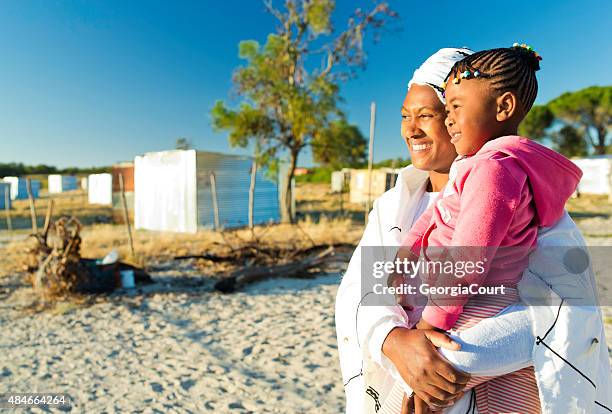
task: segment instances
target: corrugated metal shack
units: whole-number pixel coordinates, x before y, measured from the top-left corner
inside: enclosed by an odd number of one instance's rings
[[[77,176],[54,174],[48,175],[48,193],[60,193],[68,191],[77,190],[78,186]]]
[[[332,193],[338,193],[345,192],[350,186],[351,169],[347,168],[343,168],[342,170],[338,171],[333,171],[331,175],[331,189]]]
[[[112,205],[112,175],[108,173],[102,173],[100,174],[92,174],[88,176],[88,200],[89,204]]]
[[[134,203],[135,228],[140,229],[181,232],[196,232],[198,228],[215,228],[212,182],[211,174],[214,176],[220,228],[242,227],[248,224],[248,203],[252,161],[251,157],[190,150],[171,150],[173,151],[153,152],[135,158],[134,181],[135,186]],[[280,217],[278,195],[278,185],[268,177],[265,170],[258,169],[255,182],[253,223],[258,224],[278,221]]]
[[[134,219],[134,162],[124,162],[112,165],[112,211],[113,221],[117,223],[125,223],[124,216],[123,204],[121,196],[119,175],[123,175],[124,189],[129,219],[132,223]]]
[[[583,175],[577,189],[578,192],[584,194],[603,194],[612,196],[612,156],[608,155],[603,155],[584,158],[571,159],[583,172]]]
[[[350,179],[350,203],[366,203],[368,199],[372,202],[379,196],[394,186],[397,178],[397,171],[393,169],[385,168],[372,170],[371,174],[372,180],[371,187],[369,184],[369,173],[367,169],[355,170],[351,170]]]
[[[11,196],[11,200],[27,199],[28,197],[27,189],[26,178],[20,177],[4,177],[4,182],[10,183],[11,187],[10,192]],[[39,197],[39,193],[41,186],[41,181],[34,179],[30,180],[31,186],[32,195],[35,200]]]
[[[1,182],[0,183],[0,210],[4,210],[7,209],[7,205],[5,201],[5,200],[8,201],[8,209],[12,208],[11,207],[10,190],[11,187],[9,183]]]

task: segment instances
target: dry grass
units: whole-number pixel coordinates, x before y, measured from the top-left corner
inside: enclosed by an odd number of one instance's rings
[[[102,224],[94,224],[97,217],[101,221],[110,220],[112,210],[106,206],[94,206],[87,204],[84,191],[77,191],[54,196],[54,217],[74,215],[86,224],[82,232],[82,241],[81,252],[83,257],[99,259],[114,249],[118,251],[122,260],[141,266],[166,261],[176,256],[204,254],[222,254],[245,243],[255,240],[263,245],[301,248],[316,244],[357,243],[362,232],[363,207],[345,203],[346,208],[340,213],[338,196],[329,193],[329,185],[313,184],[300,185],[297,194],[299,217],[298,225],[274,225],[257,227],[252,233],[248,228],[221,232],[203,230],[195,234],[165,233],[139,230],[133,233],[136,257],[131,257],[124,225]],[[23,235],[28,230],[21,230],[17,241],[8,242],[4,249],[4,259],[0,267],[0,276],[22,271],[25,260],[25,246],[34,240],[23,241]],[[21,219],[28,228],[30,213],[27,200],[20,200],[15,202],[12,214],[14,221]],[[46,210],[50,199],[44,197],[35,201],[40,221]],[[222,266],[216,266],[213,271],[223,271]],[[353,220],[352,214],[357,214],[357,220]],[[343,197],[348,201],[348,194]],[[0,223],[1,229],[4,223]]]
[[[577,219],[600,216],[598,217],[608,217],[612,216],[612,204],[606,195],[582,195],[578,198],[568,200],[566,207],[572,216]]]
[[[317,244],[357,243],[364,228],[347,218],[329,219],[323,216],[316,222],[308,218],[295,225],[273,225],[255,228],[253,232],[247,229],[218,232],[204,230],[194,234],[167,233],[147,231],[135,231],[134,238],[136,257],[131,257],[125,227],[121,225],[94,225],[86,227],[82,233],[82,256],[88,258],[101,258],[115,248],[123,260],[142,267],[170,260],[176,256],[205,254],[222,254],[238,247],[242,244],[256,240],[262,246],[276,246],[302,248]],[[23,270],[23,264],[26,259],[25,246],[34,240],[10,242],[4,250],[5,258],[0,269],[0,276],[6,275]],[[223,271],[229,270],[221,264],[210,270]]]
[[[164,233],[138,230],[134,235],[136,257],[131,257],[127,241],[127,234],[123,225],[101,224],[86,225],[82,233],[82,257],[101,258],[113,249],[117,250],[122,258],[137,265],[149,265],[169,260],[175,256],[205,254],[222,254],[245,243],[255,240],[262,245],[301,248],[316,244],[357,243],[363,230],[364,206],[348,203],[348,194],[344,194],[340,212],[340,195],[332,194],[328,184],[306,184],[299,185],[297,192],[298,225],[275,225],[258,227],[253,231],[243,229],[220,232],[203,230],[195,234]],[[75,192],[55,197],[55,215],[75,215],[79,217],[94,217],[98,215],[110,218],[110,207],[92,206],[85,204],[84,193]],[[576,220],[593,217],[612,217],[612,205],[605,196],[584,196],[569,200],[567,207]],[[10,274],[22,270],[25,241],[9,242],[3,250],[4,259],[0,265],[0,276]],[[20,201],[15,204],[14,215],[29,218],[28,202]],[[48,200],[44,198],[36,201],[39,215],[43,216]],[[213,271],[224,271],[228,269],[219,266],[209,269]]]
[[[332,217],[338,217],[345,216],[359,222],[363,222],[365,215],[364,205],[349,203],[349,193],[339,194],[335,194],[331,192],[331,187],[329,184],[311,183],[302,183],[297,187],[296,196],[296,208],[300,217],[309,216],[316,219],[321,216]]]
[[[77,190],[64,193],[49,195],[45,192],[41,192],[41,197],[35,200],[35,207],[38,220],[38,226],[42,225],[50,200],[53,200],[54,204],[53,213],[54,217],[63,216],[76,216],[83,224],[92,224],[98,222],[110,222],[112,214],[111,206],[95,205],[89,204],[87,198],[87,193],[82,190]],[[31,223],[29,201],[27,200],[16,200],[12,202],[13,207],[10,212],[14,229],[31,229]],[[0,214],[0,229],[5,230],[7,227],[4,210]]]

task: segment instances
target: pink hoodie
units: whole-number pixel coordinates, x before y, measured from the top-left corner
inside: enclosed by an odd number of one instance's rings
[[[472,273],[460,279],[454,278],[455,285],[501,286],[516,287],[528,262],[528,255],[537,242],[537,227],[553,225],[563,214],[565,203],[574,191],[582,175],[581,170],[569,160],[552,150],[529,139],[517,136],[506,136],[489,141],[473,156],[457,159],[451,168],[449,182],[433,204],[414,225],[401,244],[418,253],[422,250],[427,256],[427,246],[452,247],[489,247],[485,249],[464,249],[470,252],[470,260],[485,259],[485,271],[478,274]],[[431,297],[422,315],[423,319],[432,325],[447,330],[453,326],[463,310],[463,306],[469,299],[469,295],[453,301],[452,306],[436,305]],[[521,246],[517,249],[509,249],[496,255],[497,248],[502,246]],[[474,251],[479,251],[480,257],[473,257]]]

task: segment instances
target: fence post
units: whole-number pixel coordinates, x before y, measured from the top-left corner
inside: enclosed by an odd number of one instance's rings
[[[47,211],[43,228],[42,236],[44,240],[45,244],[47,241],[48,233],[50,228],[52,215],[54,206],[54,200],[50,198],[49,203],[47,207]]]
[[[343,175],[343,180],[339,195],[340,214],[342,217],[344,214],[343,206],[344,190],[344,177]]]
[[[12,222],[10,208],[10,185],[6,185],[4,193],[5,207],[6,218],[8,231],[12,234]]]
[[[119,172],[119,181],[123,210],[124,219],[125,221],[128,234],[130,249],[131,254],[133,259],[135,260],[135,254],[132,235],[128,209],[127,203],[125,195],[124,183],[123,174]]]
[[[216,187],[216,178],[214,173],[210,173],[211,190],[213,205],[215,230],[220,230],[218,205]]]
[[[371,102],[371,107],[370,131],[369,142],[368,165],[368,188],[367,201],[365,215],[365,222],[367,225],[368,218],[371,202],[372,174],[373,155],[374,139],[375,128],[376,106],[375,102]]]
[[[31,185],[31,180],[28,178],[26,178],[26,188],[28,196],[30,209],[31,218],[33,234],[38,232],[37,221],[37,217],[35,208],[35,204],[32,192]]]
[[[257,164],[254,158],[252,165],[250,181],[249,193],[248,210],[248,223],[249,229],[253,229],[254,225],[254,218],[253,220],[254,212],[254,193],[256,181]]]
[[[295,184],[295,176],[291,181],[291,214],[292,222],[295,222],[296,218],[296,200],[295,193],[296,195]]]

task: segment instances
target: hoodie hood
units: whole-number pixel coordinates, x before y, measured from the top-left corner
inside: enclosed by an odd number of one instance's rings
[[[562,155],[532,140],[519,136],[505,136],[487,142],[475,156],[479,158],[488,158],[495,153],[502,153],[515,159],[517,163],[527,174],[533,194],[538,221],[538,225],[546,227],[551,226],[562,216],[567,201],[574,192],[582,176],[582,170],[568,159]]]

